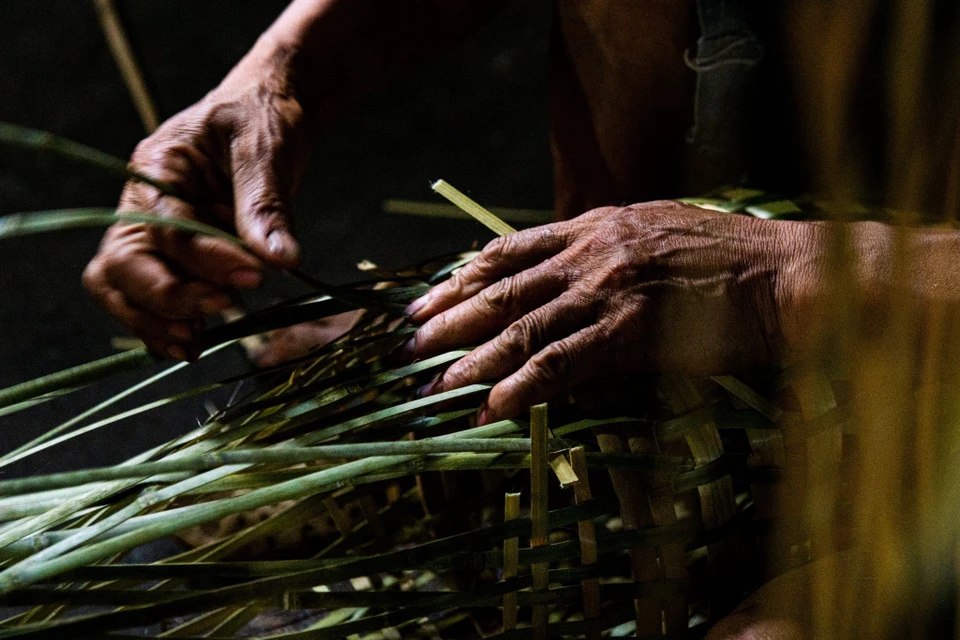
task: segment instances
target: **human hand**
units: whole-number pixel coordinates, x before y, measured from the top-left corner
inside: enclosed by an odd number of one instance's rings
[[[490,243],[472,263],[410,305],[407,312],[415,323],[423,323],[405,350],[410,357],[423,358],[468,345],[481,344],[422,391],[426,394],[447,391],[477,382],[496,382],[479,419],[484,423],[516,415],[531,405],[551,398],[608,373],[679,372],[695,374],[724,373],[770,363],[791,346],[783,330],[785,319],[817,273],[816,258],[794,249],[810,242],[817,226],[808,223],[764,221],[672,202],[654,202],[622,208],[596,209],[571,220],[511,234]]]
[[[197,338],[205,317],[231,306],[230,290],[259,287],[264,264],[291,269],[300,263],[300,251],[293,235],[288,201],[298,184],[307,158],[307,129],[303,110],[294,91],[286,58],[279,54],[263,55],[255,48],[227,77],[220,86],[196,104],[173,117],[138,145],[130,161],[140,172],[173,187],[183,200],[165,194],[146,184],[132,181],[125,186],[118,209],[122,212],[154,212],[157,216],[199,221],[237,233],[250,252],[221,239],[186,234],[164,227],[142,224],[118,224],[106,231],[98,253],[84,271],[84,284],[93,297],[134,334],[141,337],[151,352],[189,361],[199,356]]]

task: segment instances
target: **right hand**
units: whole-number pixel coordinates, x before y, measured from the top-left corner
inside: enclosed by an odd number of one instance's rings
[[[118,209],[122,212],[151,212],[159,216],[200,221],[238,234],[250,252],[221,239],[188,234],[149,224],[117,224],[106,232],[98,252],[84,272],[84,284],[93,297],[134,334],[141,338],[152,353],[190,361],[199,356],[198,335],[205,325],[205,317],[231,306],[230,290],[256,288],[261,284],[263,264],[292,269],[301,262],[299,247],[293,236],[289,202],[306,164],[309,137],[303,110],[292,87],[290,70],[282,56],[260,56],[252,51],[212,93],[166,122],[138,145],[131,159],[132,166],[153,179],[172,185],[186,201],[165,195],[149,185],[132,181],[125,186]]]

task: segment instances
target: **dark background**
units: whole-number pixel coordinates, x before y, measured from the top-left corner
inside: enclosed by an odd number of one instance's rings
[[[435,201],[428,182],[442,176],[486,205],[550,208],[551,174],[546,121],[546,65],[551,16],[549,0],[510,3],[463,43],[388,90],[370,98],[317,139],[313,161],[295,205],[298,228],[306,253],[305,269],[328,281],[345,282],[357,276],[354,265],[364,257],[385,266],[398,266],[488,241],[493,235],[473,222],[386,215],[379,210],[385,197]],[[126,158],[145,133],[106,44],[91,2],[22,0],[0,3],[0,120],[46,129]],[[79,274],[97,247],[100,230],[40,235],[0,244],[0,388],[114,353],[109,340],[123,331],[82,292]],[[195,102],[216,84],[287,4],[277,0],[120,0],[117,7],[163,118]],[[0,150],[0,214],[62,207],[113,206],[122,182],[84,167],[38,154]],[[187,401],[70,441],[0,472],[13,475],[117,462],[189,429],[207,413],[200,401]],[[103,384],[0,420],[0,451],[4,452],[46,431],[143,376],[142,372]],[[182,372],[119,406],[128,407],[240,371],[247,365],[238,349]]]

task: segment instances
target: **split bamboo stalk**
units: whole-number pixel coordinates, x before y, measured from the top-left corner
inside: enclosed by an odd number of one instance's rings
[[[518,573],[519,551],[519,539],[515,537],[504,540],[503,550],[503,580],[508,580],[517,577]],[[504,595],[503,600],[503,631],[516,630],[517,622],[517,592],[513,591]],[[505,497],[504,512],[504,521],[516,520],[520,514],[520,493],[506,493]]]
[[[531,436],[531,531],[530,545],[531,549],[548,545],[548,477],[547,426],[547,404],[540,404],[531,408],[530,426]],[[532,610],[533,636],[535,640],[547,640],[548,605],[533,605]],[[549,564],[541,562],[531,565],[534,592],[546,592],[549,586],[548,579]]]
[[[573,485],[576,504],[582,504],[591,500],[592,496],[587,469],[587,463],[585,451],[581,445],[570,450],[571,464],[579,480]],[[579,521],[578,526],[581,554],[581,565],[586,566],[594,564],[598,561],[598,552],[595,525],[592,519]],[[585,578],[581,583],[583,595],[584,619],[589,620],[600,618],[601,613],[601,602],[599,578]],[[587,640],[600,640],[601,634],[599,629],[591,629],[587,635]]]

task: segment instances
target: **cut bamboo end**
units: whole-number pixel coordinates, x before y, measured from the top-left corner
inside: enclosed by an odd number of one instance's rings
[[[535,548],[548,545],[548,472],[549,466],[547,446],[548,438],[548,416],[546,403],[531,407],[530,429],[531,433],[531,534],[530,547]],[[548,607],[544,605],[533,605],[532,610],[533,636],[535,640],[547,640]],[[534,592],[547,592],[549,585],[549,563],[536,563],[531,566]]]
[[[511,538],[504,541],[503,554],[503,579],[506,580],[517,577],[519,564],[519,538]],[[517,622],[518,597],[516,591],[503,595],[503,631],[516,629]],[[510,521],[520,517],[520,493],[506,493],[505,497],[504,510],[504,521]]]
[[[444,180],[438,180],[431,185],[434,191],[441,195],[495,233],[501,237],[515,232],[516,230]]]
[[[587,464],[585,450],[581,445],[570,450],[570,460],[572,468],[578,478],[574,486],[575,500],[578,505],[588,502],[592,499],[592,495],[587,472]],[[578,531],[581,553],[581,564],[585,566],[595,564],[598,560],[598,551],[595,525],[593,519],[586,519],[578,522]],[[584,618],[588,620],[600,618],[601,612],[601,600],[599,578],[589,578],[582,581],[581,585],[583,596]],[[587,632],[587,640],[600,640],[601,634],[600,629],[592,629]]]

